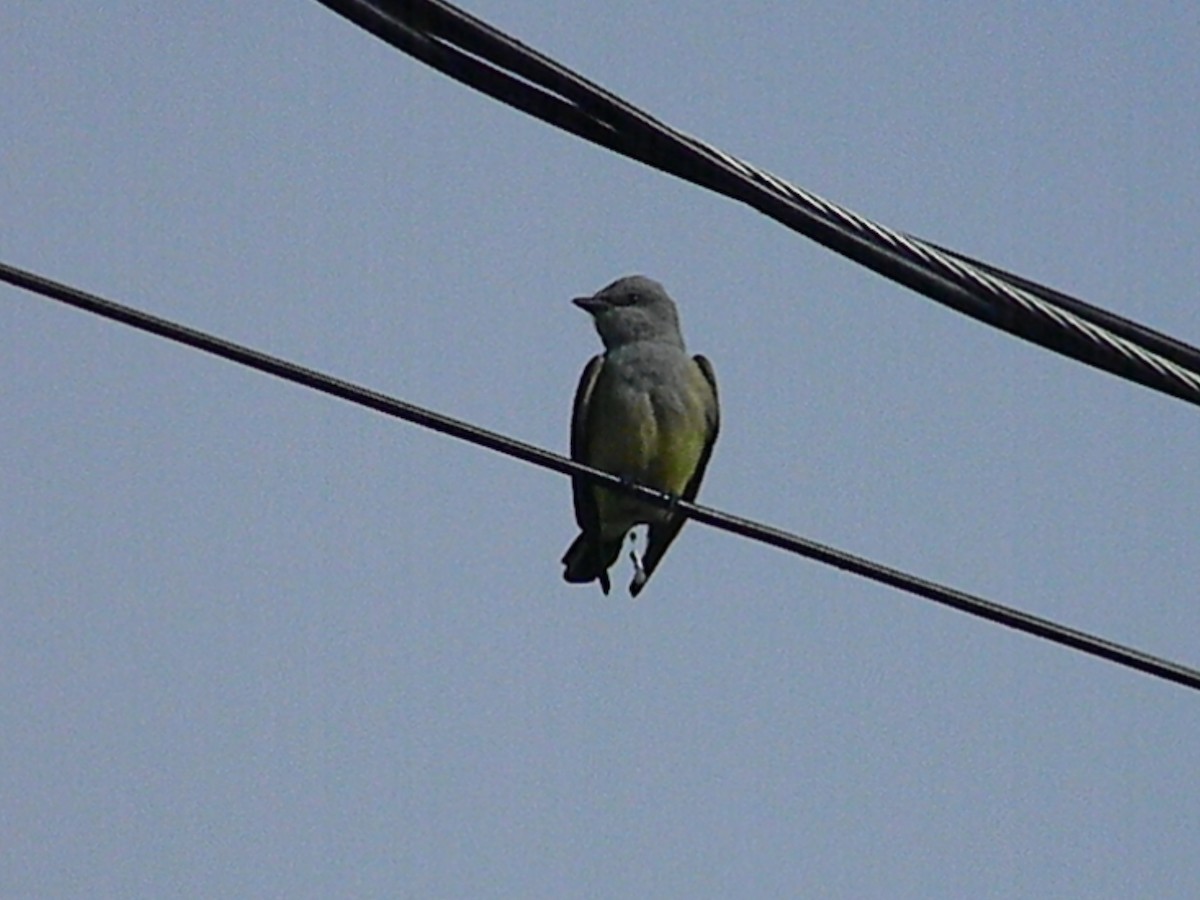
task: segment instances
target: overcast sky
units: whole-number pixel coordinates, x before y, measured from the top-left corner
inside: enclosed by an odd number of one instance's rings
[[[637,602],[622,560],[613,595],[562,583],[558,558],[575,533],[567,479],[5,287],[0,301],[0,897],[1193,897],[1200,894],[1200,695],[699,525],[688,525]],[[633,271],[659,278],[678,300],[688,347],[713,359],[723,397],[723,429],[700,500],[1190,665],[1199,665],[1200,410],[1010,338],[867,272],[748,209],[559,133],[427,69],[311,1],[76,4],[52,1],[0,5],[0,259],[554,450],[565,451],[572,391],[599,339],[569,299]],[[1055,286],[1192,342],[1199,342],[1200,18],[1189,4],[656,3],[472,0],[468,9],[667,121],[864,214]]]

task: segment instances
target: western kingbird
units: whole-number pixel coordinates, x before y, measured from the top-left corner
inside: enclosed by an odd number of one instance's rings
[[[659,283],[643,276],[630,276],[617,280],[592,296],[571,301],[591,315],[606,351],[588,361],[576,391],[571,428],[571,458],[584,464],[692,502],[696,496],[718,434],[720,413],[713,367],[705,357],[687,355],[674,302]],[[629,593],[637,597],[686,520],[682,516],[577,478],[573,479],[574,514],[581,531],[562,558],[565,581],[583,584],[597,579],[605,595],[611,590],[608,569],[617,561],[627,532],[640,523],[649,526],[646,550],[640,563],[634,555],[635,573]]]

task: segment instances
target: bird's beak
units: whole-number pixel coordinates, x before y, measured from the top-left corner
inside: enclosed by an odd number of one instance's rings
[[[606,307],[605,301],[599,299],[594,296],[590,297],[579,297],[572,300],[573,304],[592,315],[596,314]]]

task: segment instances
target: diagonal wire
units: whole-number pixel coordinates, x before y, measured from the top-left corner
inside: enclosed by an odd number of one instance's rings
[[[887,567],[845,552],[754,521],[681,500],[635,484],[526,443],[505,436],[225,340],[0,262],[0,280],[25,290],[309,388],[566,475],[583,477],[596,484],[626,493],[714,527],[812,559],[973,615],[1195,690],[1200,690],[1200,671],[1045,619]]]
[[[1190,402],[1200,404],[1200,350],[1053,289],[871,221],[667,125],[502,32],[442,0],[319,0],[322,4],[410,55],[498,100],[609,149],[749,205],[831,249],[964,314],[1082,362]]]

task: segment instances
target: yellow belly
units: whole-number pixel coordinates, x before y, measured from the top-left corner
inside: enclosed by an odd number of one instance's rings
[[[697,466],[705,445],[707,428],[702,411],[698,409],[691,415],[673,416],[669,421],[657,415],[650,401],[648,397],[644,402],[618,409],[605,410],[598,420],[590,441],[588,457],[596,467],[656,489],[678,495],[683,493]],[[657,518],[658,509],[645,507],[630,498],[602,489],[595,489],[603,530],[610,533],[623,532],[636,523]]]

